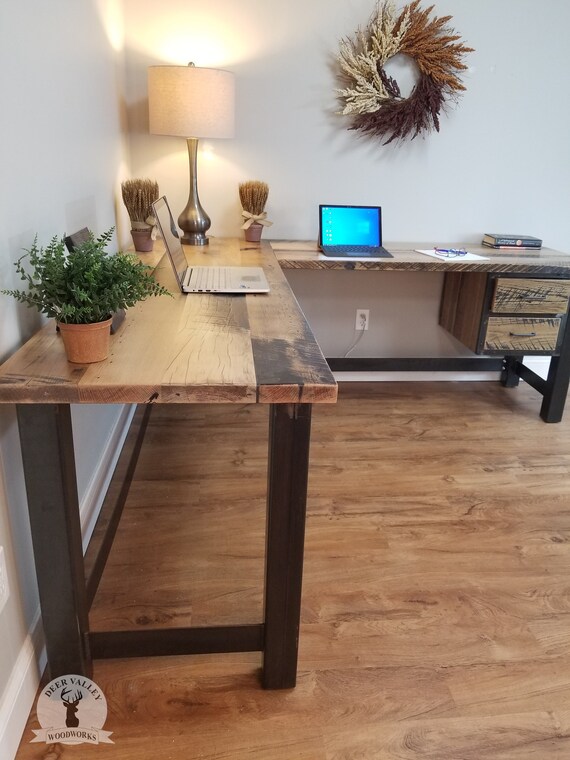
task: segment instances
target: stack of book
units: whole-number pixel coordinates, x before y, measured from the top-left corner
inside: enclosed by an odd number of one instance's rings
[[[482,240],[482,245],[495,249],[540,249],[542,246],[542,240],[533,236],[504,234],[485,233]]]

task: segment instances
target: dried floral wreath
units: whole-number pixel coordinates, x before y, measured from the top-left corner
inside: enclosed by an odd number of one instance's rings
[[[345,104],[341,114],[353,116],[353,126],[349,129],[358,129],[372,136],[385,138],[384,145],[396,140],[413,139],[422,132],[439,131],[439,114],[447,98],[456,98],[465,88],[457,74],[468,67],[462,61],[462,56],[474,50],[460,42],[460,36],[447,25],[452,16],[430,18],[434,5],[424,10],[419,9],[420,0],[414,0],[397,15],[392,0],[379,2],[366,28],[357,30],[353,38],[341,40],[338,59],[347,87],[336,91]],[[408,98],[402,97],[398,83],[383,70],[386,62],[397,54],[405,54],[415,61],[419,71],[419,79]]]

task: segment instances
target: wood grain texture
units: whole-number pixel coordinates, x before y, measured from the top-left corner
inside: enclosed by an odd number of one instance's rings
[[[559,341],[559,335],[562,322],[560,318],[516,317],[504,317],[490,316],[488,322],[484,337],[484,349],[486,353],[493,352],[503,353],[507,351],[514,351],[521,354],[526,353],[537,354],[541,352],[548,354],[556,351]]]
[[[393,254],[393,258],[386,258],[375,261],[335,260],[320,254],[315,241],[308,241],[304,244],[299,241],[272,241],[271,245],[282,269],[327,269],[409,271],[517,272],[524,273],[560,275],[570,274],[570,254],[546,248],[535,251],[516,252],[494,251],[480,245],[460,243],[447,243],[446,247],[466,248],[471,252],[486,257],[487,261],[465,261],[460,258],[445,261],[417,253],[415,249],[432,249],[435,242],[412,242],[384,243],[384,247]]]
[[[444,279],[444,284],[440,309],[440,324],[465,345],[473,351],[477,351],[479,343],[479,337],[481,329],[481,321],[483,316],[488,277],[486,273],[474,273],[446,272]]]
[[[339,404],[314,407],[298,684],[292,691],[268,692],[259,688],[260,653],[95,661],[94,679],[106,695],[110,712],[105,727],[113,733],[113,746],[54,748],[64,758],[110,757],[114,760],[292,760],[561,760],[570,754],[570,417],[552,427],[537,417],[541,397],[526,385],[508,390],[492,382],[341,384]],[[91,614],[91,628],[151,627],[258,621],[262,610],[267,408],[252,405],[164,406],[155,407],[116,541]],[[46,758],[49,749],[29,742],[38,723],[32,710],[16,760]]]
[[[567,312],[570,293],[570,281],[564,280],[513,278],[502,277],[497,279],[491,304],[492,312],[513,313],[563,314]]]
[[[62,403],[259,403],[334,402],[337,396],[335,381],[275,258],[267,243],[252,247],[234,240],[212,240],[207,251],[190,247],[185,248],[189,262],[210,265],[264,266],[271,289],[268,295],[227,296],[200,294],[184,295],[179,292],[170,266],[163,256],[155,270],[155,276],[173,293],[173,297],[152,298],[129,309],[126,319],[111,340],[109,359],[92,365],[74,365],[67,362],[62,343],[51,321],[0,368],[0,403]]]
[[[474,352],[500,355],[511,354],[524,355],[554,354],[559,351],[570,290],[570,282],[565,279],[551,278],[497,277],[493,274],[454,272],[449,272],[445,275],[440,314],[440,324]]]

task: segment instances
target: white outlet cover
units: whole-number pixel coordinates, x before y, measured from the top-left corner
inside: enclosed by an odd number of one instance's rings
[[[9,597],[9,589],[7,572],[5,560],[4,548],[0,546],[0,613],[1,613]]]

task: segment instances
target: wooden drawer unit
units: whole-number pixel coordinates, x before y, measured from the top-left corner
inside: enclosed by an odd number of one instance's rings
[[[483,353],[499,353],[514,352],[518,354],[543,353],[554,353],[557,348],[562,320],[558,317],[554,318],[507,317],[489,316],[484,337]]]
[[[536,279],[505,277],[497,277],[494,282],[494,290],[490,308],[493,313],[532,314],[566,314],[570,295],[570,280]]]
[[[550,277],[507,276],[484,273],[461,273],[447,272],[445,278],[440,317],[440,324],[475,353],[495,355],[552,355],[558,352],[567,316],[570,297],[570,280]]]

